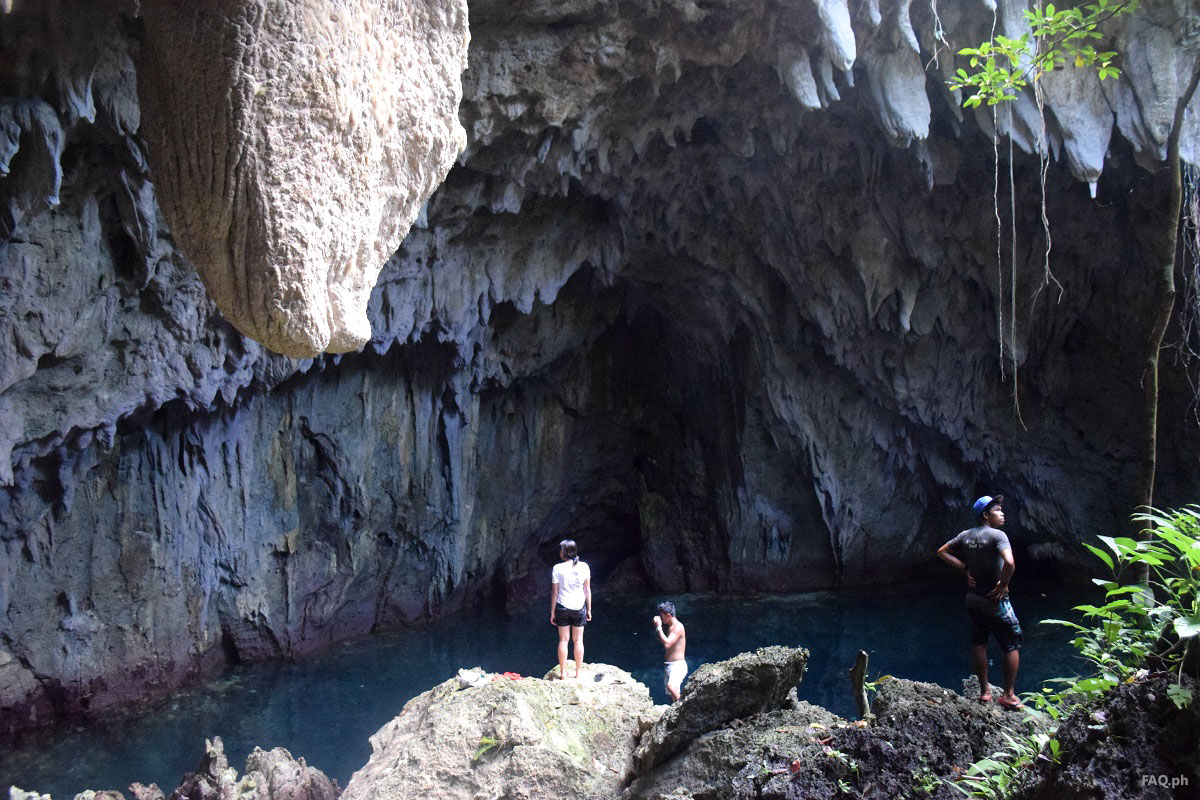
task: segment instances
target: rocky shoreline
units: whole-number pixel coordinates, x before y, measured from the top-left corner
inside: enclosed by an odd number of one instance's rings
[[[676,706],[654,705],[647,688],[619,667],[589,664],[578,679],[515,677],[468,669],[409,701],[398,716],[371,737],[371,758],[344,787],[281,748],[251,752],[241,777],[229,766],[220,738],[207,742],[203,761],[172,793],[134,782],[125,796],[115,791],[83,792],[76,800],[369,800],[556,797],[634,800],[715,800],[719,798],[949,798],[963,796],[954,784],[971,764],[1046,728],[1047,719],[977,702],[972,678],[964,682],[964,695],[930,684],[894,678],[879,681],[867,720],[851,721],[795,697],[810,654],[803,648],[769,647],[696,669]],[[1194,798],[1200,783],[1200,708],[1177,709],[1167,698],[1165,676],[1149,676],[1115,690],[1099,708],[1067,718],[1059,729],[1059,759],[1035,758],[1018,798]],[[49,796],[12,787],[9,800],[50,800]]]

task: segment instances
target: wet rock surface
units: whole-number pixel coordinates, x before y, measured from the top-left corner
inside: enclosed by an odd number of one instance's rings
[[[544,591],[556,540],[571,534],[601,577],[620,563],[627,582],[666,589],[784,591],[894,579],[921,572],[935,547],[966,524],[964,503],[985,491],[1007,494],[1013,538],[1026,556],[1071,563],[1074,541],[1121,528],[1134,504],[1141,352],[1149,301],[1138,237],[1162,206],[1140,166],[1162,149],[1162,115],[1188,66],[1174,20],[1187,3],[1154,0],[1117,44],[1137,61],[1114,86],[1071,77],[1049,94],[1054,116],[1044,136],[1027,103],[996,119],[962,112],[941,81],[951,51],[986,38],[993,16],[976,0],[940,3],[941,27],[922,4],[669,2],[471,2],[471,45],[459,113],[468,147],[385,267],[367,305],[372,339],[362,353],[300,361],[270,354],[224,320],[179,248],[163,211],[141,128],[137,59],[147,34],[133,1],[20,3],[0,18],[5,34],[0,76],[0,550],[0,731],[94,713],[131,696],[160,695],[222,661],[291,656],[345,637],[438,617],[487,595],[515,606]],[[1159,500],[1193,501],[1198,490],[1186,374],[1171,361],[1164,374]],[[1013,139],[1014,195],[994,222],[992,128]],[[1022,151],[1058,150],[1068,159],[1051,165],[1046,190],[1056,284],[1046,283],[1037,160]],[[1098,203],[1078,181],[1098,178]]]
[[[627,771],[639,733],[658,715],[646,687],[618,668],[602,664],[587,664],[579,679],[515,679],[492,675],[479,685],[454,678],[411,700],[398,716],[371,738],[372,754],[368,764],[354,774],[342,796],[345,800],[383,800],[500,797],[531,800],[548,797],[614,798]]]

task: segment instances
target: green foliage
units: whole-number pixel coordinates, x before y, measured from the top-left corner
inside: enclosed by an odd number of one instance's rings
[[[474,761],[478,761],[487,753],[501,744],[502,740],[485,735],[481,735],[480,743],[472,759]]]
[[[1094,673],[1085,677],[1056,679],[1046,682],[1060,687],[1056,692],[1048,687],[1030,697],[1033,706],[1057,719],[1076,705],[1088,704],[1123,681],[1133,681],[1151,658],[1157,668],[1176,673],[1177,681],[1168,694],[1180,709],[1191,703],[1191,691],[1180,684],[1187,653],[1200,635],[1200,508],[1190,507],[1171,512],[1152,511],[1134,516],[1137,521],[1148,524],[1148,539],[1140,541],[1125,537],[1097,537],[1106,548],[1084,545],[1106,565],[1113,579],[1092,579],[1106,592],[1102,605],[1086,604],[1074,607],[1083,614],[1085,624],[1051,619],[1042,623],[1064,626],[1076,632],[1071,644],[1094,666]],[[1148,567],[1150,578],[1147,585],[1122,583],[1121,575],[1132,575],[1139,564]]]
[[[988,757],[973,763],[953,786],[968,797],[1000,800],[1013,794],[1028,771],[1037,759],[1043,758],[1057,763],[1059,755],[1059,742],[1046,733],[1038,732],[1025,737],[1018,738],[1006,733],[1002,734],[1008,746]]]
[[[856,776],[860,774],[860,764],[852,757],[838,749],[826,746],[822,749],[826,757],[842,764],[848,769],[850,773]]]
[[[864,680],[863,685],[863,690],[867,693],[868,705],[877,693],[880,684],[890,680],[894,680],[894,676],[887,674],[882,674],[874,680]]]
[[[967,57],[971,70],[959,68],[949,83],[952,89],[969,91],[963,106],[977,107],[985,103],[990,106],[1012,99],[1032,80],[1036,81],[1045,74],[1072,64],[1076,67],[1096,67],[1101,80],[1119,77],[1119,70],[1113,63],[1117,55],[1114,51],[1098,50],[1096,45],[1105,39],[1099,27],[1106,21],[1137,9],[1138,0],[1097,0],[1079,6],[1059,8],[1051,4],[1024,12],[1033,32],[1016,39],[998,35],[976,47],[960,49],[959,55]]]
[[[931,796],[941,786],[942,781],[924,761],[922,757],[922,766],[915,772],[911,776],[913,790],[920,796]]]

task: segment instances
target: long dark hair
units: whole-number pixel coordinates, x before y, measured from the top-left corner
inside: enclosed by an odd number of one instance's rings
[[[579,560],[577,544],[574,540],[569,539],[565,539],[560,542],[560,553],[563,557],[572,559],[573,564],[577,564]]]

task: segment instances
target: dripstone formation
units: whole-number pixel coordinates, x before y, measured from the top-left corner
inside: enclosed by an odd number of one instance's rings
[[[430,619],[488,597],[517,606],[542,595],[558,538],[574,537],[598,576],[674,590],[777,591],[900,579],[927,568],[933,548],[965,525],[964,502],[986,490],[1003,492],[1021,559],[1070,560],[1073,544],[1096,533],[1123,531],[1134,497],[1144,343],[1151,323],[1144,231],[1161,223],[1161,181],[1145,169],[1161,158],[1175,96],[1195,57],[1185,46],[1187,1],[1144,0],[1138,14],[1108,32],[1125,57],[1119,82],[1070,69],[1045,88],[1045,127],[1033,98],[989,112],[964,112],[945,84],[956,49],[1022,26],[1021,3],[804,0],[798,3],[669,0],[473,2],[459,116],[467,146],[382,272],[367,304],[372,338],[360,353],[296,360],[271,353],[230,326],[200,283],[184,234],[167,223],[190,211],[159,189],[155,143],[138,101],[164,54],[152,3],[17,2],[0,27],[0,545],[0,726],[6,731],[169,689],[219,661],[297,654],[345,636]],[[1195,501],[1197,443],[1186,370],[1165,360],[1158,502]],[[352,240],[363,218],[315,213],[331,233],[302,238],[305,248]],[[337,142],[306,143],[303,125],[270,148],[339,153]],[[239,212],[228,230],[242,236],[265,219]],[[1196,114],[1188,112],[1184,156],[1196,159]],[[366,267],[378,240],[365,233],[355,254]]]
[[[284,0],[227,0],[217,3],[151,0],[143,6],[145,32],[138,72],[139,97],[145,112],[141,132],[147,143],[154,184],[172,234],[201,276],[223,315],[243,332],[276,351],[298,357],[360,349],[371,338],[366,303],[380,271],[466,142],[457,116],[468,38],[465,0],[372,1],[295,3]]]

